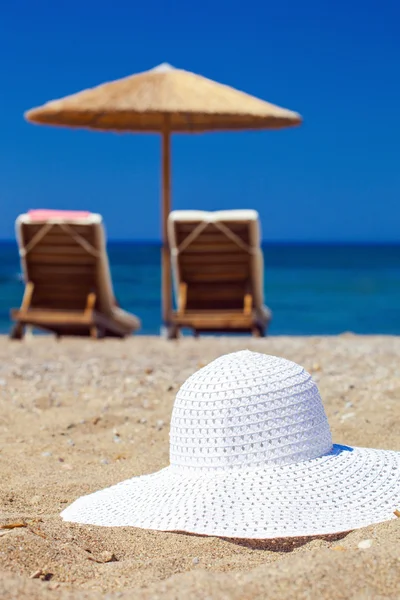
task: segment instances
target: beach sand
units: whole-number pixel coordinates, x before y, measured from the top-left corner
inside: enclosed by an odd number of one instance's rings
[[[400,597],[400,519],[331,538],[264,541],[233,540],[123,528],[103,528],[63,523],[58,513],[76,498],[133,476],[155,471],[167,465],[169,422],[174,397],[181,383],[193,372],[221,354],[245,348],[286,357],[300,363],[313,374],[319,386],[336,443],[400,450],[400,337],[362,337],[346,334],[338,337],[310,338],[189,338],[174,342],[138,337],[124,341],[56,340],[41,337],[15,342],[0,338],[0,524],[19,524],[23,526],[0,530],[0,599],[156,599],[228,598],[311,599],[392,599]]]

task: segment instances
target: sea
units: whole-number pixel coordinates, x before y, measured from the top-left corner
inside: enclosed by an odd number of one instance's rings
[[[264,281],[265,301],[272,311],[273,317],[269,331],[270,335],[332,335],[348,332],[360,334],[391,334],[400,335],[400,245],[345,245],[265,244],[263,248],[265,267]],[[159,335],[161,325],[161,286],[160,247],[158,243],[109,242],[108,251],[115,294],[121,307],[139,316],[142,322],[141,335]],[[2,241],[0,245],[0,333],[7,334],[10,327],[9,308],[19,307],[24,289],[16,243]]]

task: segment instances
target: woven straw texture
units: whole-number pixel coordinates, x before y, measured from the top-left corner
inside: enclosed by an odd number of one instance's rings
[[[262,129],[276,129],[299,124],[302,118],[296,113],[264,101],[225,85],[213,81],[196,74],[164,65],[154,69],[94,87],[61,99],[49,102],[41,107],[30,110],[25,115],[28,121],[37,123],[103,130],[128,131],[159,132],[166,128],[171,131],[180,132],[200,132],[210,130]]]
[[[178,391],[172,415],[170,439],[170,466],[155,474],[134,478],[77,500],[61,514],[66,521],[109,526],[133,526],[158,530],[179,531],[238,538],[273,538],[306,536],[342,532],[391,519],[400,495],[400,453],[396,452],[333,445],[330,431],[318,390],[310,375],[299,365],[284,359],[247,351],[243,351],[221,357],[190,377]]]

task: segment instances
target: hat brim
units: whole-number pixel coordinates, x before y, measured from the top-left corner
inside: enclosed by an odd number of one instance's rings
[[[400,504],[400,452],[334,445],[331,452],[319,458],[294,464],[271,467],[232,468],[228,470],[211,470],[182,468],[173,465],[153,474],[132,478],[111,487],[80,498],[60,514],[65,521],[102,526],[127,526],[164,531],[178,531],[224,537],[258,539],[311,536],[344,532],[395,518],[394,511]]]

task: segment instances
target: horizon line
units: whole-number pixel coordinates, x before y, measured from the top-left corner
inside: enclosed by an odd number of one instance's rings
[[[280,246],[393,246],[400,246],[400,240],[326,240],[265,240],[261,240],[261,245]],[[106,243],[117,244],[128,244],[135,245],[146,244],[155,246],[159,246],[162,244],[162,240],[158,239],[144,238],[128,239],[130,238],[108,238]],[[0,244],[8,244],[17,243],[16,238],[0,238]]]

